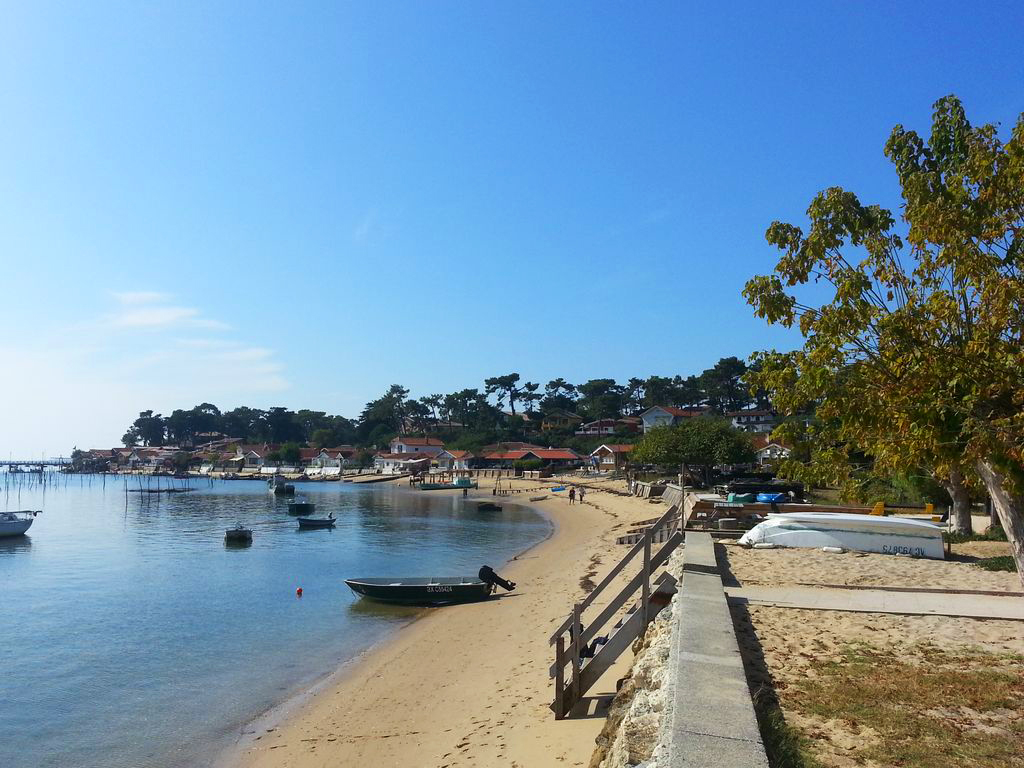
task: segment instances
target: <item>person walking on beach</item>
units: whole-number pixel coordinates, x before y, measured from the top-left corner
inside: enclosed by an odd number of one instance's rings
[[[576,491],[575,488],[570,488],[568,495],[570,505],[574,504],[576,495]]]
[[[584,501],[585,492],[585,488],[584,487],[580,487],[579,492],[579,502],[581,505]]]

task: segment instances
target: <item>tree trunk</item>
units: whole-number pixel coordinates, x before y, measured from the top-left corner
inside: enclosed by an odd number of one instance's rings
[[[1021,582],[1024,587],[1024,499],[1011,493],[1007,487],[1005,477],[988,462],[979,460],[976,464],[976,468],[990,495],[1003,529],[1006,533]]]
[[[965,478],[959,470],[953,469],[942,483],[952,501],[952,511],[951,518],[953,525],[953,531],[960,534],[969,535],[973,532],[971,514],[971,507],[969,491]]]

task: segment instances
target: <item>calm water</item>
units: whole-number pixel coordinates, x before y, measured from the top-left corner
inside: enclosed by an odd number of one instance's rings
[[[60,476],[46,487],[17,485],[0,475],[0,504],[7,509],[43,509],[27,537],[0,540],[0,767],[9,768],[208,765],[251,719],[354,656],[416,615],[416,609],[390,608],[356,600],[341,580],[350,576],[474,574],[483,562],[496,567],[549,533],[549,523],[530,511],[479,514],[459,497],[338,483],[298,484],[298,493],[317,503],[317,513],[333,511],[339,522],[334,531],[299,531],[283,500],[272,498],[261,481],[192,482],[195,491],[171,495],[125,494],[124,479]],[[222,532],[240,520],[254,529],[254,545],[244,549],[225,548]]]

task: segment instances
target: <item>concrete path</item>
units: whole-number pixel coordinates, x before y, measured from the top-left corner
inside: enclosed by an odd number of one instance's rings
[[[912,615],[932,615],[1024,621],[1024,598],[1011,595],[1003,596],[920,592],[892,592],[883,590],[863,589],[854,590],[797,586],[751,586],[727,587],[725,591],[730,601],[739,601],[751,604],[793,608]]]

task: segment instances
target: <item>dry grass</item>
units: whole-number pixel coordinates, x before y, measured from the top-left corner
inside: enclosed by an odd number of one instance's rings
[[[795,714],[800,732],[811,741],[800,745],[825,765],[859,764],[927,768],[940,765],[954,765],[969,768],[1006,768],[1024,765],[1024,671],[1020,656],[967,651],[952,654],[933,646],[919,646],[914,654],[899,654],[867,644],[849,644],[840,659],[813,664],[805,677],[793,681],[779,692],[784,712]],[[841,758],[830,746],[841,743]]]

